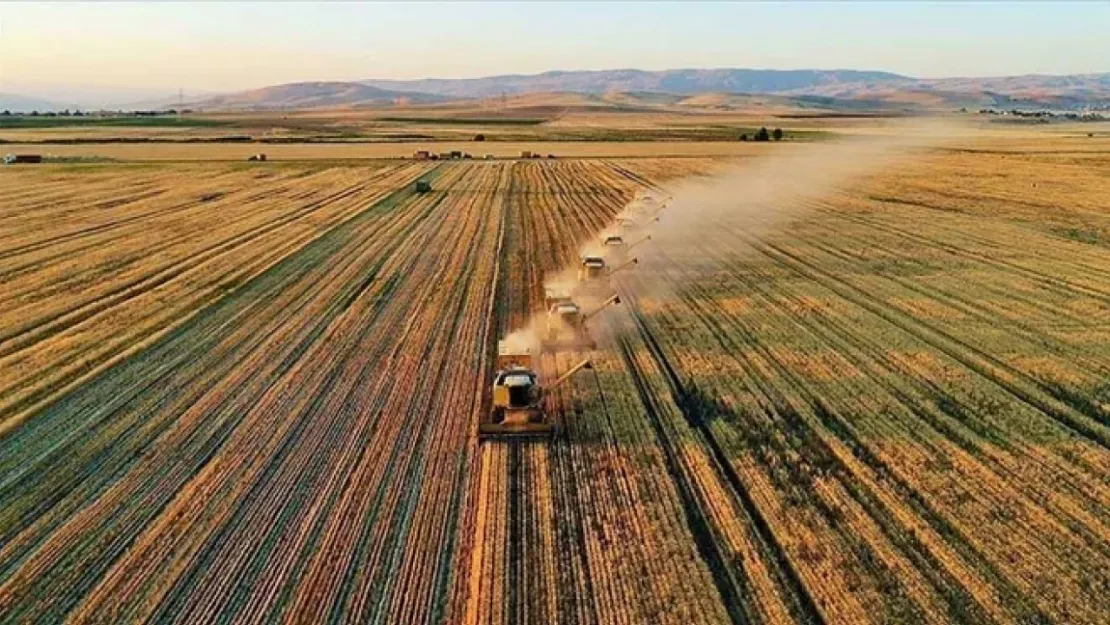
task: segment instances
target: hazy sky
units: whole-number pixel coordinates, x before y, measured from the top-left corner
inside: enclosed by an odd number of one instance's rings
[[[504,1],[479,4],[457,2],[392,4],[347,2],[300,4],[291,2],[83,4],[24,3],[0,4],[0,91],[25,91],[51,85],[126,86],[145,91],[227,91],[295,81],[379,78],[460,77],[566,69],[718,67],[879,69],[923,77],[1110,71],[1110,2],[1064,3],[1001,2],[912,4],[908,2],[818,3],[553,3]]]

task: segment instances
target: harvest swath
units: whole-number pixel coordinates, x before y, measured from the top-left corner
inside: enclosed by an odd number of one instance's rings
[[[937,153],[807,206],[787,227],[766,228],[739,218],[715,218],[696,242],[667,238],[666,215],[638,268],[613,281],[625,303],[601,316],[594,373],[575,378],[552,398],[564,430],[553,443],[476,442],[475,424],[487,405],[494,344],[542,310],[544,279],[567,269],[637,192],[718,168],[708,159],[563,160],[538,162],[120,166],[4,170],[0,185],[0,336],[0,621],[266,621],[541,623],[1101,622],[1110,577],[1110,215],[1107,155]],[[577,355],[544,355],[540,373],[557,376]],[[1060,183],[1028,187],[1030,172]],[[418,177],[431,181],[430,194],[411,191]]]

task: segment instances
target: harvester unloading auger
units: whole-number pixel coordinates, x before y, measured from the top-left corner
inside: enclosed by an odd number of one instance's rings
[[[564,383],[580,370],[593,368],[590,359],[582,360],[550,384],[541,385],[533,364],[533,355],[526,349],[514,349],[502,342],[498,345],[497,367],[492,386],[492,406],[490,412],[479,423],[479,440],[501,439],[506,440],[550,437],[557,431],[557,422],[545,407],[545,398],[550,391]]]
[[[549,307],[546,323],[546,332],[541,341],[541,351],[552,352],[566,350],[592,350],[597,348],[596,342],[591,337],[585,323],[611,305],[620,303],[620,295],[613,295],[589,313],[583,314],[579,306],[569,298],[559,298]]]

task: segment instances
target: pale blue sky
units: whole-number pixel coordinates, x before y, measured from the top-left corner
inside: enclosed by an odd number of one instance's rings
[[[1062,3],[756,3],[540,3],[380,3],[198,3],[94,4],[21,3],[0,5],[0,91],[17,91],[25,85],[70,84],[129,86],[142,89],[234,90],[295,81],[379,78],[460,77],[566,69],[719,67],[879,69],[923,77],[1110,71],[1110,2]]]

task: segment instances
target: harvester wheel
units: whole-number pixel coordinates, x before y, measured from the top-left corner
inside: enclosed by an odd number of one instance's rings
[[[491,410],[490,415],[490,419],[491,423],[496,424],[501,424],[504,420],[504,408],[500,407],[496,407]]]

